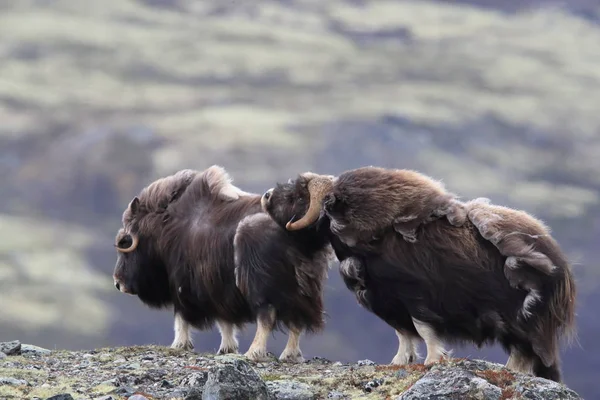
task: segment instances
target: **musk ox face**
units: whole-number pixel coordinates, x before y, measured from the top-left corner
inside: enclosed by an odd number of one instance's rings
[[[290,179],[287,183],[283,184],[278,183],[275,187],[270,189],[264,193],[261,199],[261,205],[264,211],[279,225],[283,228],[296,221],[306,214],[310,201],[310,194],[308,190],[308,181],[304,176],[300,176],[295,180]]]
[[[119,230],[116,236],[115,245],[117,252],[117,259],[113,274],[114,285],[120,292],[139,297],[145,303],[152,307],[162,307],[170,304],[170,294],[166,266],[150,244],[151,239],[137,232],[137,226],[139,226],[139,201],[136,196],[130,204],[123,217],[124,227]]]

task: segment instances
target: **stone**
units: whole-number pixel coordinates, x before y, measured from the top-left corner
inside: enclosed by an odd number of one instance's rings
[[[144,396],[139,394],[136,394],[129,397],[128,400],[148,400],[148,398]]]
[[[312,400],[316,398],[314,393],[310,385],[296,381],[280,380],[276,380],[274,381],[270,381],[266,383],[269,390],[276,400]]]
[[[72,396],[73,395],[66,393],[68,394],[59,394],[45,399],[48,400],[74,400]]]
[[[483,400],[500,400],[502,395],[502,391],[499,387],[495,386],[471,372],[460,368],[447,366],[443,368],[433,368],[414,384],[411,388],[395,399],[398,400],[417,400],[440,399]]]
[[[376,363],[368,359],[364,359],[366,360],[360,360],[356,363],[360,366],[372,366],[376,364]]]
[[[202,393],[202,400],[223,400],[227,399],[246,400],[271,400],[267,386],[247,362],[240,359],[235,359],[215,368],[210,372]]]
[[[105,395],[107,396],[98,397],[100,398],[96,398],[93,400],[119,400],[121,399],[111,395]]]
[[[203,391],[202,387],[194,387],[189,390],[184,398],[184,400],[202,400],[203,398]]]
[[[0,351],[8,356],[15,355],[19,355],[21,351],[21,345],[20,341],[16,340],[15,341],[5,342],[0,342]]]
[[[21,354],[24,355],[46,355],[51,353],[51,350],[36,346],[27,344],[23,344],[21,347]]]
[[[7,357],[7,355],[5,353],[1,352],[0,353],[0,360],[1,360]]]
[[[28,382],[24,380],[12,378],[13,377],[4,377],[0,376],[0,385],[12,385],[17,386],[24,385],[28,385]]]
[[[205,384],[208,378],[208,372],[204,371],[200,372],[196,372],[192,373],[185,377],[181,380],[180,385],[184,386],[195,387],[204,387]]]
[[[577,393],[563,385],[547,379],[522,375],[517,378],[517,381],[514,385],[514,392],[519,393],[525,398],[529,400],[580,400],[582,399]]]
[[[333,392],[329,392],[327,396],[327,399],[335,399],[344,400],[349,399],[349,397],[342,393],[337,391],[331,391]]]

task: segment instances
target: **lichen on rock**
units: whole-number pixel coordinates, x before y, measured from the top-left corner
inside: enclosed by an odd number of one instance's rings
[[[453,359],[431,366],[416,364],[402,366],[378,365],[372,362],[340,363],[316,357],[299,364],[286,364],[276,360],[258,363],[251,362],[241,355],[216,356],[158,346],[141,346],[106,348],[84,351],[53,351],[29,345],[12,343],[0,343],[0,348],[9,349],[11,354],[0,360],[0,399],[83,400],[152,400],[159,399],[182,400],[254,399],[259,400],[376,399],[412,400],[419,399],[504,400],[513,399],[552,400],[580,400],[580,396],[565,386],[551,381],[509,371],[501,365],[479,360]]]

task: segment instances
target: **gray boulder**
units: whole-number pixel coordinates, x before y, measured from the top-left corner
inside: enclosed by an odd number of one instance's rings
[[[202,400],[224,400],[228,399],[245,400],[271,400],[268,389],[265,383],[247,362],[240,359],[235,359],[226,362],[223,366],[217,367],[210,372],[207,380],[204,386],[202,396]]]
[[[398,400],[493,400],[521,398],[531,400],[583,400],[578,394],[561,384],[545,379],[510,371],[499,364],[478,360],[463,360],[451,365],[437,365],[433,367],[405,392],[395,399]]]
[[[434,368],[417,381],[410,389],[397,398],[399,400],[437,400],[445,399],[452,400],[499,400],[502,395],[502,389],[477,376],[472,372],[458,368],[448,368],[442,369]]]
[[[21,343],[17,340],[13,341],[7,342],[0,342],[0,351],[8,356],[15,355],[19,355],[21,351]]]
[[[316,397],[310,385],[296,381],[280,380],[267,382],[267,387],[276,400],[314,400]]]

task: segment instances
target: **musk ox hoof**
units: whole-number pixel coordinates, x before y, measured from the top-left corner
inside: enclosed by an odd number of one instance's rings
[[[289,363],[302,363],[306,360],[303,357],[302,353],[300,350],[296,351],[290,351],[284,350],[280,356],[278,361]]]
[[[250,349],[243,355],[247,358],[252,361],[257,362],[266,362],[271,361],[271,359],[267,353],[266,350],[256,350]]]
[[[237,354],[239,349],[236,347],[227,347],[225,348],[220,348],[217,352],[216,354],[218,355],[233,354]]]
[[[418,360],[416,354],[397,354],[392,360],[390,364],[391,365],[405,365],[414,363]]]
[[[194,346],[192,342],[188,340],[189,341],[178,342],[180,341],[173,342],[170,347],[173,349],[183,350],[188,351],[192,351],[194,350]]]

